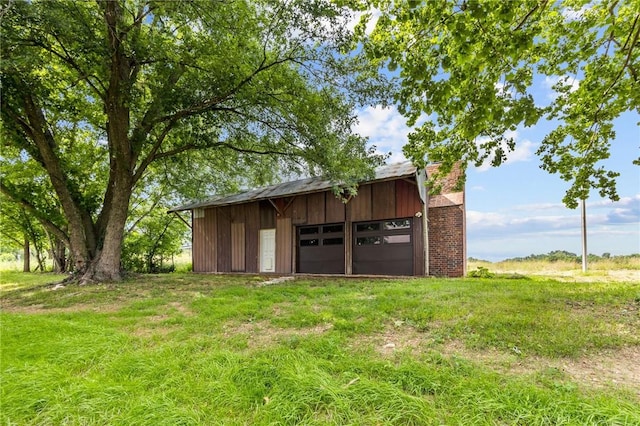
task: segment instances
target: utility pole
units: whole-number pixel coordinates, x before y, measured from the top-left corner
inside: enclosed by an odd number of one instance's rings
[[[586,200],[582,198],[581,203],[581,207],[582,235],[582,271],[583,273],[587,272],[587,234],[586,211]]]

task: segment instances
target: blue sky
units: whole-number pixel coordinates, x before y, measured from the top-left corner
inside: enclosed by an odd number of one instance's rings
[[[513,135],[516,141],[516,150],[511,153],[507,162],[498,168],[484,167],[467,170],[466,195],[468,256],[493,261],[519,256],[546,253],[553,250],[564,250],[581,254],[580,209],[570,210],[561,203],[569,184],[556,175],[552,175],[539,168],[540,162],[535,153],[542,139],[551,128],[549,123],[540,123],[534,127],[518,129]],[[640,253],[640,167],[633,165],[632,160],[640,155],[640,116],[636,113],[627,113],[615,122],[616,138],[612,144],[611,156],[605,164],[621,174],[617,181],[620,201],[614,202],[602,198],[593,190],[587,202],[588,252],[600,255],[605,252],[616,254]],[[395,108],[385,109],[368,107],[359,112],[360,123],[355,130],[361,134],[369,137],[370,143],[383,153],[391,153],[390,163],[404,160],[401,147],[407,142],[408,129],[403,118]],[[550,96],[549,84],[539,82],[539,96]]]

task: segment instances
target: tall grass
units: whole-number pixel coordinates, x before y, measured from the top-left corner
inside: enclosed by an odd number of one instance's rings
[[[558,261],[552,262],[543,260],[509,261],[491,262],[479,260],[472,260],[468,262],[468,270],[472,270],[478,267],[484,267],[497,272],[502,273],[517,272],[531,274],[562,272],[567,272],[572,271],[577,272],[581,271],[581,264],[569,261]],[[640,258],[613,258],[609,259],[600,259],[596,261],[592,261],[588,263],[588,270],[603,272],[609,271],[624,270],[640,271]]]

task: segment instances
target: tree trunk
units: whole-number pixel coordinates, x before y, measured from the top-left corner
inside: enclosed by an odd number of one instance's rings
[[[66,248],[63,242],[58,239],[54,236],[48,233],[49,237],[50,244],[51,256],[53,260],[53,264],[54,272],[61,273],[67,272]]]
[[[43,254],[42,246],[36,241],[34,244],[34,246],[36,258],[38,265],[35,271],[40,270],[40,272],[45,272],[45,262]]]
[[[101,3],[107,28],[107,42],[110,52],[109,81],[105,94],[106,131],[110,155],[110,169],[109,182],[101,214],[98,220],[96,250],[80,279],[80,283],[110,281],[117,281],[121,279],[121,257],[124,232],[133,185],[133,171],[135,164],[132,146],[129,139],[130,121],[129,99],[130,95],[131,63],[125,51],[120,25],[123,24],[121,3],[112,1]]]
[[[85,272],[81,276],[80,283],[111,281],[117,281],[122,278],[121,271],[121,264],[122,246],[132,187],[131,176],[127,173],[116,176],[115,183],[116,190],[114,191],[110,210],[106,222],[104,233],[99,236],[102,241],[102,245],[96,249],[97,255],[90,262]]]
[[[27,236],[26,235],[24,239],[23,262],[23,272],[30,272],[30,249],[29,240]]]

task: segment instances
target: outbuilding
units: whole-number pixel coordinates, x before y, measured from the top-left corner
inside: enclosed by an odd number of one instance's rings
[[[456,169],[443,181],[441,195],[430,196],[425,185],[427,178],[438,166],[434,164],[420,170],[409,162],[381,166],[376,171],[374,180],[359,184],[357,195],[345,201],[334,195],[331,182],[318,177],[309,178],[216,198],[176,208],[170,212],[190,211],[192,219],[192,262],[194,272],[305,274],[436,276],[459,277],[466,273],[465,191],[452,191],[461,170]]]

